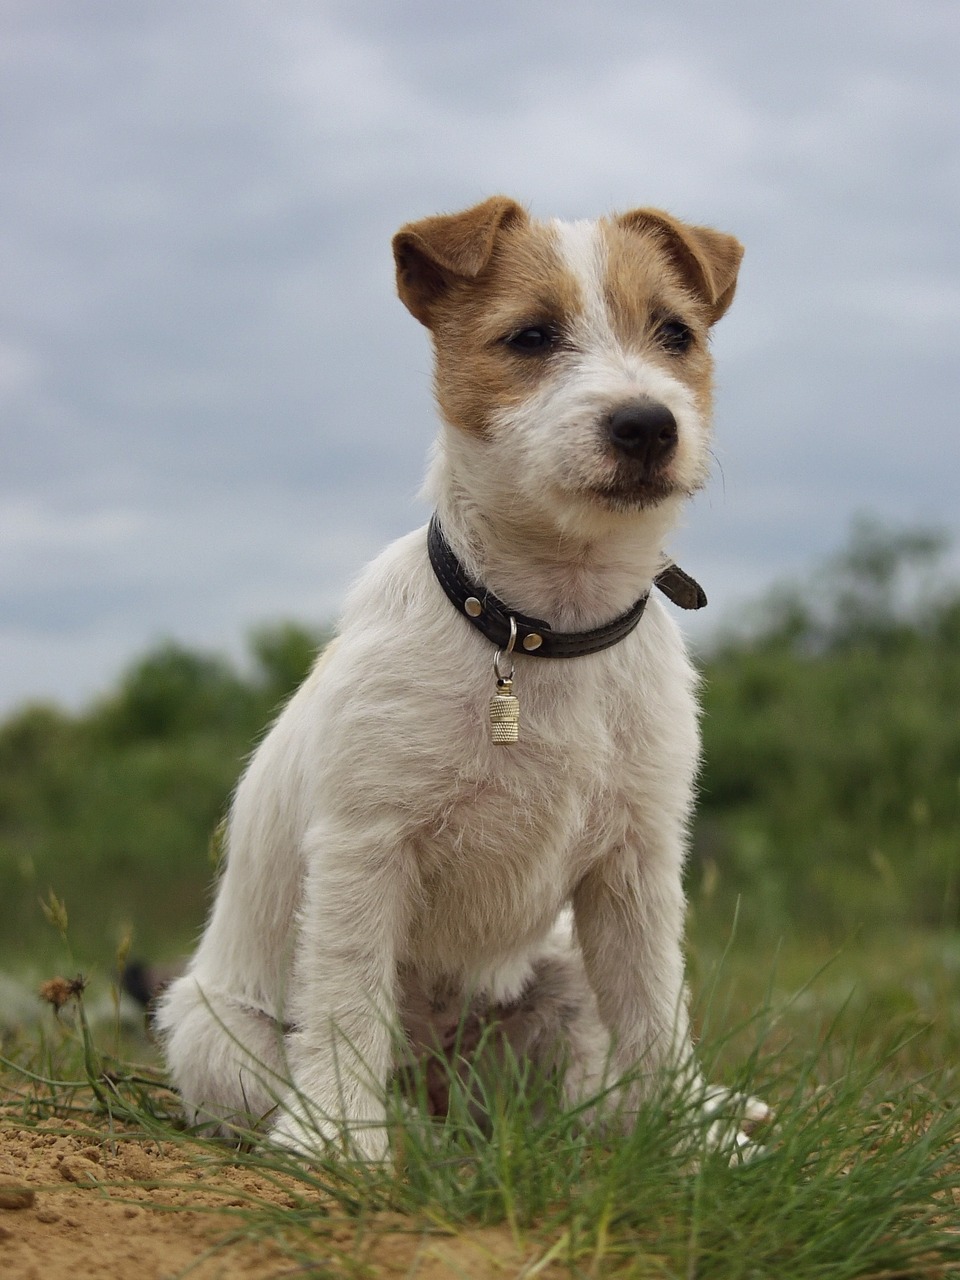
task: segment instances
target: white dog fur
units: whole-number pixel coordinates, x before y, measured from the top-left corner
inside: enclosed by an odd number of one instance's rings
[[[251,1125],[267,1117],[271,1139],[304,1154],[317,1154],[331,1141],[368,1160],[385,1158],[384,1090],[403,1056],[448,1040],[467,1003],[504,1023],[513,1050],[564,1071],[568,1099],[588,1098],[612,1074],[634,1073],[633,1101],[651,1087],[658,1070],[690,1062],[682,954],[684,903],[681,879],[698,760],[697,681],[676,626],[654,593],[636,630],[604,652],[568,659],[515,656],[522,739],[510,747],[492,744],[487,718],[494,648],[451,604],[433,575],[422,528],[391,545],[362,575],[347,599],[339,633],[257,750],[232,802],[225,867],[209,923],[187,973],[168,989],[157,1013],[169,1066],[190,1121]],[[536,223],[512,200],[496,197],[464,213],[409,224],[395,238],[400,295],[434,337],[442,427],[427,485],[449,543],[470,575],[515,607],[566,631],[595,628],[625,611],[652,583],[684,503],[707,477],[710,407],[709,327],[730,304],[742,250],[733,238],[644,209],[597,222]],[[631,404],[667,406],[676,421],[676,440],[653,462],[633,463],[610,444],[610,415]]]

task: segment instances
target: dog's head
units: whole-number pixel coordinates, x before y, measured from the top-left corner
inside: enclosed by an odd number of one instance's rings
[[[707,476],[712,367],[707,333],[732,302],[743,247],[732,236],[681,222],[658,210],[640,209],[592,222],[536,222],[507,197],[494,197],[463,213],[429,218],[402,227],[393,240],[400,297],[413,315],[431,330],[436,352],[436,391],[443,416],[455,432],[477,443],[492,467],[510,475],[514,491],[538,506],[632,514],[691,494]]]

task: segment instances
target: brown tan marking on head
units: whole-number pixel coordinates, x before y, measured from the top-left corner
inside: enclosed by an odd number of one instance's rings
[[[702,226],[687,224],[660,210],[641,208],[617,216],[616,223],[625,229],[653,236],[685,284],[706,309],[707,324],[712,325],[724,314],[733,300],[743,247],[733,236]]]
[[[476,278],[486,265],[493,251],[495,241],[502,228],[529,220],[527,214],[519,204],[507,197],[495,196],[458,214],[433,216],[407,224],[395,234],[392,244],[396,266],[398,294],[415,317],[428,327],[432,327],[435,308],[455,282]]]
[[[743,248],[733,237],[707,228],[687,225],[658,210],[638,209],[602,222],[607,253],[606,300],[612,326],[620,342],[653,360],[692,389],[701,412],[709,417],[712,394],[712,360],[708,345],[708,330],[731,304]]]
[[[523,401],[543,375],[543,363],[511,352],[504,340],[522,329],[547,325],[559,334],[567,330],[571,316],[582,304],[579,284],[560,261],[553,233],[546,225],[532,221],[520,206],[504,197],[495,197],[464,213],[428,219],[403,227],[394,240],[400,297],[414,315],[430,328],[436,353],[435,384],[439,406],[449,423],[482,436],[497,410]]]

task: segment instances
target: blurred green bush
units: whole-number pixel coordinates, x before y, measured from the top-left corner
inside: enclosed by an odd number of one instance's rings
[[[188,944],[202,921],[214,868],[206,852],[247,755],[286,697],[303,678],[327,636],[289,623],[256,632],[251,639],[252,670],[242,673],[221,657],[198,654],[170,643],[147,655],[122,676],[117,691],[77,717],[46,706],[28,707],[0,726],[0,965],[55,949],[46,935],[38,902],[52,888],[68,906],[71,939],[80,954],[109,962],[124,934],[133,931],[135,948],[152,955],[174,953]]]
[[[896,532],[864,519],[855,523],[849,543],[805,584],[777,589],[751,612],[746,624],[720,641],[705,660],[702,791],[693,860],[702,862],[706,885],[744,896],[747,921],[767,918],[775,930],[789,920],[839,936],[859,924],[904,923],[925,926],[956,926],[960,917],[960,589],[940,575],[945,538],[929,531]]]

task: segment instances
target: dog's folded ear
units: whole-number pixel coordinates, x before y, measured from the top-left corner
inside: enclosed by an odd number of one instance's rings
[[[399,296],[411,313],[427,327],[431,327],[435,305],[456,279],[472,279],[479,275],[490,259],[498,232],[506,226],[528,222],[526,211],[509,197],[495,196],[459,214],[434,216],[404,225],[392,239]]]
[[[644,208],[627,212],[616,217],[617,223],[628,230],[649,231],[655,233],[663,249],[688,285],[709,306],[709,323],[714,324],[728,309],[734,297],[738,271],[744,250],[739,241],[732,236],[706,227],[686,224],[659,210]]]

